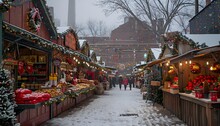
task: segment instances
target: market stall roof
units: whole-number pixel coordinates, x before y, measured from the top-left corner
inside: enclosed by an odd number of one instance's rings
[[[32,0],[33,4],[38,8],[39,8],[40,14],[41,12],[42,20],[44,20],[45,25],[46,25],[49,32],[50,36],[56,38],[57,36],[57,31],[54,23],[50,12],[49,11],[48,6],[47,8],[46,1],[44,0]],[[27,0],[25,1],[28,2]],[[15,3],[14,1],[13,3]],[[19,7],[19,4],[18,5]]]
[[[190,39],[191,39],[195,42],[199,42],[200,45],[204,43],[208,46],[211,47],[211,46],[215,46],[220,44],[220,35],[218,34],[183,34]]]
[[[199,49],[193,50],[188,52],[176,57],[170,59],[170,63],[176,63],[183,60],[188,60],[193,58],[198,57],[204,56],[211,53],[219,52],[220,50],[220,45],[216,46],[215,46]]]
[[[150,62],[147,63],[146,67],[151,67],[157,64],[159,64],[166,60],[170,59],[177,56],[177,55],[172,56],[174,55],[172,55],[161,59],[154,60]]]
[[[3,22],[3,31],[5,32],[4,39],[11,42],[15,42],[19,44],[26,44],[30,42],[28,41],[33,41],[32,45],[33,43],[34,44],[38,45],[40,48],[44,48],[48,49],[44,51],[46,51],[50,50],[55,49],[64,53],[64,54],[68,54],[79,57],[80,58],[88,62],[92,61],[91,60],[90,58],[83,54],[79,52],[75,51],[71,49],[67,49],[67,48],[52,42],[41,37],[35,34],[25,30],[13,25],[6,22]],[[31,47],[31,44],[29,44],[30,45]]]
[[[117,69],[111,66],[105,66],[104,68],[108,69],[109,70],[117,70]]]

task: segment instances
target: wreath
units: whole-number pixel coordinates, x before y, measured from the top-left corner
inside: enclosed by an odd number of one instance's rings
[[[28,22],[30,29],[31,30],[37,32],[41,29],[40,28],[42,20],[40,15],[39,10],[38,8],[31,8],[29,11],[28,18]]]

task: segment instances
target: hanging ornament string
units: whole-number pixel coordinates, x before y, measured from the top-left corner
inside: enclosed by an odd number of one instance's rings
[[[40,15],[39,10],[38,8],[31,8],[28,15],[28,22],[30,29],[31,30],[35,32],[39,32],[41,25],[42,20]]]

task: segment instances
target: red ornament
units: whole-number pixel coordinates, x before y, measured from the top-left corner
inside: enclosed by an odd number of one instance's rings
[[[33,74],[34,70],[33,71],[33,66],[31,65],[27,65],[26,70],[28,73],[29,74]]]
[[[24,73],[25,71],[24,66],[24,62],[20,61],[18,63],[18,71],[19,75],[25,74]]]

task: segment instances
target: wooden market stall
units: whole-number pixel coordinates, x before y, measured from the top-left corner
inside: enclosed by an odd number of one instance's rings
[[[80,102],[88,98],[94,94],[93,92],[95,87],[93,82],[86,80],[79,80],[77,84],[79,84],[74,86],[69,83],[63,91],[63,85],[67,85],[60,81],[62,78],[60,70],[60,66],[63,61],[69,64],[66,68],[72,70],[77,66],[83,63],[83,62],[90,65],[90,58],[78,51],[78,38],[73,30],[61,35],[58,35],[44,0],[34,0],[30,1],[16,1],[11,8],[6,1],[1,4],[2,9],[7,9],[5,13],[1,10],[3,22],[2,25],[2,30],[4,34],[0,34],[2,38],[0,45],[4,53],[0,53],[0,60],[4,62],[3,68],[11,71],[11,77],[15,78],[14,91],[15,89],[17,107],[15,107],[17,122],[23,125],[31,126],[38,125],[56,116],[62,112],[74,106]],[[26,95],[30,95],[30,97],[25,97]]]
[[[179,72],[178,78],[179,76],[179,82],[178,82],[180,93],[178,93],[180,99],[178,103],[179,103],[178,107],[180,116],[181,119],[189,125],[210,126],[216,126],[220,123],[218,119],[220,116],[220,87],[219,82],[220,84],[219,75],[220,71],[219,62],[220,46],[215,46],[209,47],[203,49],[195,50],[189,52],[174,58],[170,59],[170,63],[178,63],[177,68]]]

